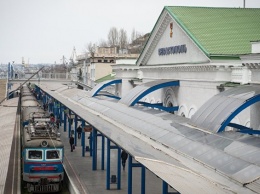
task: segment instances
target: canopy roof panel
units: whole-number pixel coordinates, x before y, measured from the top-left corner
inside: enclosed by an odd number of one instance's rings
[[[147,167],[154,173],[181,192],[192,193],[195,189],[199,193],[205,193],[205,187],[212,189],[217,189],[221,193],[247,193],[260,192],[260,188],[253,186],[256,185],[260,175],[260,163],[259,156],[260,148],[259,137],[232,132],[225,132],[217,134],[188,125],[190,119],[185,118],[165,112],[154,110],[144,107],[129,107],[111,100],[106,100],[100,97],[87,97],[81,89],[77,94],[76,89],[67,89],[60,92],[56,92],[43,88],[45,92],[52,96],[74,112],[80,117],[96,128],[100,132],[129,153],[138,161]],[[181,179],[173,179],[172,177],[185,173],[185,178]],[[191,181],[193,186],[189,188],[185,185],[190,185]],[[203,182],[204,188],[198,186]],[[243,150],[251,150],[246,152]],[[252,188],[252,190],[246,188]]]
[[[209,100],[192,116],[190,124],[197,127],[212,131],[214,133],[223,131],[233,118],[240,112],[252,104],[260,100],[260,86],[238,86],[240,87],[235,87],[228,90],[220,93]]]
[[[142,84],[135,87],[126,94],[119,102],[127,105],[128,106],[133,106],[140,100],[145,96],[150,93],[156,90],[166,87],[179,86],[179,80],[155,80],[157,81],[153,81]]]
[[[113,84],[117,84],[122,83],[122,79],[116,79],[114,80],[108,80],[100,83],[95,86],[91,91],[91,96],[94,97],[92,96],[97,96],[100,91],[106,87]]]

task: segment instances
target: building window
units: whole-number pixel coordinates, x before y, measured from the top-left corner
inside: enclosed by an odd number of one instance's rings
[[[105,63],[107,63],[109,61],[105,59],[104,62]]]
[[[168,102],[167,107],[173,107],[173,104],[170,102]],[[169,112],[173,114],[174,114],[174,110],[173,112]]]
[[[103,61],[99,59],[98,62],[102,63],[101,62]]]

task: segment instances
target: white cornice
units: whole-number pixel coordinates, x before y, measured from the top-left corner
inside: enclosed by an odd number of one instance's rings
[[[150,37],[149,38],[147,43],[138,61],[137,60],[137,65],[146,64],[155,48],[159,41],[166,28],[169,24],[171,19],[171,17],[166,10],[164,10],[159,19],[156,26],[155,26],[153,31]]]
[[[206,71],[212,71],[227,70],[231,70],[231,66],[226,66],[218,64],[219,65],[214,65],[208,64],[204,65],[200,64],[194,65],[185,64],[183,65],[169,65],[151,66],[140,66],[140,70],[145,72],[146,71],[164,70],[176,72],[177,70],[178,72],[185,71],[199,71],[197,72]]]
[[[260,63],[259,62],[257,63],[244,63],[242,64],[250,69],[260,69]]]

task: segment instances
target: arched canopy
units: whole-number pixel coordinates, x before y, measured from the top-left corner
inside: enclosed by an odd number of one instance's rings
[[[157,110],[138,107],[131,108],[111,100],[106,100],[98,98],[92,98],[87,95],[87,91],[50,84],[46,85],[41,84],[41,88],[45,93],[64,105],[71,111],[97,129],[103,135],[123,149],[127,150],[130,155],[165,181],[171,183],[171,185],[179,185],[179,188],[183,188],[186,193],[191,193],[194,189],[193,185],[187,190],[185,190],[191,182],[196,184],[199,189],[197,193],[207,193],[208,189],[206,191],[200,188],[210,188],[215,191],[217,187],[220,188],[219,193],[226,193],[226,191],[233,191],[237,193],[247,193],[251,192],[260,193],[260,188],[254,185],[259,185],[260,166],[259,153],[260,155],[259,137],[246,134],[241,134],[225,132],[217,134],[195,128],[188,125],[189,119]],[[172,177],[181,176],[186,172],[185,179],[177,179],[172,182]],[[203,181],[204,186],[201,187]]]
[[[137,86],[128,92],[119,102],[120,102],[127,105],[128,106],[133,106],[137,103],[145,96],[150,93],[154,91],[162,88],[175,86],[179,86],[179,80],[156,80],[158,81],[153,81],[142,84]]]
[[[100,91],[106,87],[111,85],[113,84],[117,84],[122,83],[122,79],[116,79],[114,80],[108,80],[100,83],[94,87],[91,91],[91,95],[92,97],[97,96]]]
[[[216,132],[220,132],[224,130],[226,126],[235,126],[230,123],[235,116],[248,107],[255,103],[260,101],[260,86],[239,86],[220,93],[209,100],[195,113],[191,119],[191,124],[195,126]]]

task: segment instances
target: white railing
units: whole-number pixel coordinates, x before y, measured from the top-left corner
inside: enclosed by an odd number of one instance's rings
[[[64,79],[62,80],[67,79],[71,79],[71,77],[69,73],[40,73],[35,75],[30,79],[46,79],[50,80],[49,79],[55,80]],[[30,78],[33,74],[18,74],[15,76],[13,76],[13,79],[16,80],[22,79],[26,79]],[[1,80],[1,75],[0,78]]]
[[[40,76],[41,79],[70,79],[70,75],[67,73],[42,73]]]

